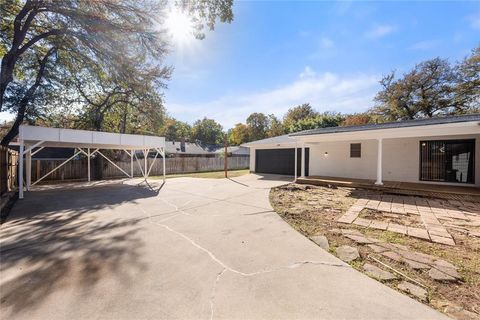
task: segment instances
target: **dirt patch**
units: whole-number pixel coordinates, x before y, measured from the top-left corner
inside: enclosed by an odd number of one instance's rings
[[[367,219],[380,221],[385,222],[390,222],[402,225],[421,228],[425,228],[418,215],[403,214],[389,213],[371,209],[364,208],[360,213],[358,217]]]
[[[364,263],[372,264],[389,271],[382,263],[389,266],[422,285],[428,292],[428,302],[423,302],[458,319],[471,319],[480,318],[480,238],[470,236],[464,232],[459,232],[453,229],[447,228],[455,240],[456,246],[447,246],[391,232],[340,223],[335,220],[342,216],[359,198],[381,196],[382,192],[360,189],[339,187],[335,188],[292,184],[271,189],[270,197],[271,203],[276,212],[294,228],[306,236],[325,235],[330,243],[330,252],[335,253],[336,248],[343,245],[355,246],[359,250],[361,258],[350,263],[353,267],[362,272]],[[458,267],[458,271],[462,277],[462,281],[446,282],[436,281],[429,277],[427,270],[415,269],[404,263],[383,256],[374,251],[371,246],[359,244],[343,235],[341,229],[351,229],[356,230],[366,237],[376,239],[383,242],[403,245],[413,252],[423,253],[437,257],[449,262]],[[389,221],[417,227],[423,227],[417,216],[390,214],[386,216],[370,209],[366,209],[361,212],[361,217]],[[399,276],[397,280],[382,282],[394,289],[405,277]]]

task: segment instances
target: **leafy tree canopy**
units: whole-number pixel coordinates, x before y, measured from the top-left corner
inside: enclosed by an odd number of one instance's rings
[[[470,56],[453,67],[447,59],[436,58],[419,63],[410,71],[406,73],[397,79],[394,71],[387,75],[380,81],[383,89],[375,96],[376,107],[371,111],[378,114],[388,121],[432,117],[440,115],[462,114],[478,110],[480,95],[479,91],[480,49],[476,48]]]
[[[213,119],[209,119],[205,117],[201,120],[197,120],[192,127],[192,140],[197,140],[204,143],[211,144],[223,144],[224,138],[223,127]]]
[[[0,52],[2,56],[0,75],[0,111],[10,110],[16,113],[17,117],[10,131],[1,142],[6,145],[16,134],[25,117],[35,119],[45,113],[39,108],[48,106],[59,92],[69,87],[68,99],[73,100],[82,111],[82,123],[99,130],[104,126],[106,115],[116,111],[121,118],[123,111],[131,111],[141,104],[143,109],[134,116],[141,116],[145,110],[153,107],[152,101],[161,102],[161,91],[164,87],[164,80],[168,79],[170,69],[163,65],[168,48],[163,25],[169,7],[169,2],[158,0],[64,0],[60,1],[40,0],[3,0],[0,9]],[[229,22],[233,19],[231,0],[205,1],[201,0],[175,1],[177,7],[191,16],[195,24],[195,36],[202,39],[204,28],[213,29],[216,21]],[[161,110],[155,110],[157,115],[162,114]],[[124,124],[122,130],[128,128]]]

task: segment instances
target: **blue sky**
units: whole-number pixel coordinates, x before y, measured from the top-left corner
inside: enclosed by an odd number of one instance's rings
[[[247,1],[237,1],[234,6],[235,20],[230,24],[218,25],[215,31],[207,34],[206,39],[175,48],[168,60],[176,68],[165,94],[166,107],[169,113],[176,118],[190,123],[205,116],[215,119],[227,129],[244,120],[252,112],[272,113],[280,117],[291,107],[308,101],[318,111],[356,112],[363,111],[373,105],[372,99],[379,88],[378,81],[382,75],[394,69],[401,73],[407,71],[420,61],[439,56],[455,61],[469,54],[471,49],[480,44],[480,2],[444,2],[440,1],[398,2]]]
[[[165,92],[165,105],[170,115],[180,120],[190,123],[205,116],[217,120],[227,129],[239,122],[245,122],[246,117],[253,112],[272,113],[280,117],[290,108],[301,103],[308,102],[319,111],[356,112],[364,111],[373,105],[372,99],[379,88],[378,81],[382,75],[394,69],[401,73],[410,70],[417,62],[439,56],[455,61],[469,54],[471,49],[480,44],[480,1],[424,1],[372,2],[347,1],[339,2],[313,1],[236,1],[234,7],[235,18],[231,24],[218,24],[214,32],[208,32],[205,40],[193,39],[181,45],[176,44],[166,62],[176,68]],[[0,113],[0,120],[11,117]]]

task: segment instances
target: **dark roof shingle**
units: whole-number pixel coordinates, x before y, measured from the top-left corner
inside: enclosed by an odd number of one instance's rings
[[[467,115],[451,116],[429,118],[425,119],[409,120],[375,124],[360,125],[356,126],[333,127],[313,129],[290,134],[290,136],[299,136],[308,135],[325,134],[360,131],[374,130],[398,128],[422,126],[463,122],[480,121],[480,114],[471,114]]]

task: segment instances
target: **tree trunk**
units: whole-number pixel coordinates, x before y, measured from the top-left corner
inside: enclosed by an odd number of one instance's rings
[[[17,115],[15,121],[13,125],[5,136],[1,141],[1,145],[6,146],[17,136],[19,131],[19,127],[22,123],[24,119],[27,106],[34,101],[35,92],[40,85],[42,80],[49,57],[55,53],[57,49],[52,47],[46,54],[40,62],[40,66],[36,78],[35,82],[26,92],[24,96],[20,101],[18,107]]]

